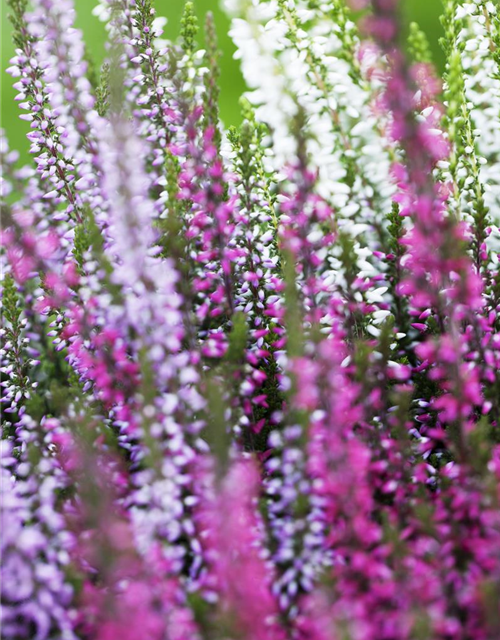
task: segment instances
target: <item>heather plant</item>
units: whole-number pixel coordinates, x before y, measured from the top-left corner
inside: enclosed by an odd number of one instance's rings
[[[152,0],[100,0],[94,12],[107,28],[106,59],[99,71],[90,63],[81,32],[75,28],[73,0],[7,0],[16,48],[9,70],[25,122],[31,162],[23,166],[2,132],[1,556],[2,637],[8,640],[497,640],[500,628],[500,14],[490,0],[444,0],[442,45],[447,63],[441,78],[419,25],[404,25],[398,0],[223,0],[249,92],[241,100],[241,126],[226,128],[219,116],[218,40],[212,16],[199,26],[192,1],[186,3],[177,41],[166,41]]]

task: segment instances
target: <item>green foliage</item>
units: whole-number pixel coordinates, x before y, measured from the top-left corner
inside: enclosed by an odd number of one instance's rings
[[[221,135],[219,128],[219,81],[220,75],[219,62],[220,53],[218,49],[218,45],[215,24],[213,15],[210,11],[206,16],[205,27],[206,51],[204,61],[204,65],[208,68],[208,72],[204,77],[205,84],[204,103],[204,124],[205,128],[210,127],[214,128],[214,143],[220,153]]]
[[[417,22],[410,22],[410,30],[408,38],[408,46],[409,52],[413,60],[418,63],[432,64],[432,54],[426,34],[422,31]]]
[[[180,33],[183,50],[187,53],[193,53],[196,45],[196,38],[198,31],[198,20],[195,13],[193,2],[189,1],[185,4],[183,15],[181,21],[181,33]]]
[[[219,479],[223,478],[229,466],[229,457],[231,449],[231,434],[226,427],[227,423],[227,416],[230,411],[227,400],[227,392],[225,382],[228,380],[223,371],[221,377],[213,372],[206,374],[205,383],[205,395],[208,405],[207,409],[206,424],[204,431],[204,438],[210,446],[210,449],[216,460],[216,474]]]
[[[84,275],[85,254],[89,249],[91,245],[90,238],[85,225],[82,222],[75,227],[74,240],[73,253],[77,267],[78,272],[80,275]]]
[[[464,147],[464,143],[462,131],[464,126],[462,109],[464,101],[464,94],[463,73],[460,52],[453,49],[449,49],[447,69],[447,90],[445,95],[446,103],[446,112],[447,128],[450,140],[454,143],[450,156],[450,172],[455,181],[455,198],[459,197],[458,191],[460,187],[457,176],[460,159],[463,155]]]
[[[304,341],[302,330],[302,313],[300,301],[300,296],[296,280],[295,262],[291,253],[282,251],[282,259],[283,275],[285,283],[285,325],[287,329],[287,353],[290,358],[295,358],[302,355]]]
[[[163,453],[160,444],[151,430],[156,420],[155,402],[158,395],[158,391],[156,383],[154,370],[148,358],[146,349],[142,349],[139,354],[140,376],[140,383],[139,392],[141,412],[140,419],[141,431],[145,446],[146,454],[144,462],[145,466],[156,471],[160,471],[163,458]]]
[[[464,73],[462,62],[462,54],[465,44],[456,42],[463,22],[456,19],[457,0],[447,0],[442,19],[445,35],[441,43],[447,55],[447,63],[445,77],[447,88],[445,94],[446,113],[445,118],[445,125],[452,148],[449,158],[449,170],[453,183],[452,207],[457,218],[462,218],[462,212],[470,213],[474,223],[474,236],[471,244],[475,263],[478,270],[482,268],[482,247],[486,237],[486,229],[490,223],[488,210],[484,198],[484,188],[480,176],[480,163],[478,155],[474,130],[474,126],[465,92]]]
[[[155,15],[155,11],[152,0],[136,0],[135,5],[137,12],[138,17],[137,21],[144,26],[151,28]]]
[[[443,0],[443,12],[440,17],[440,21],[444,31],[444,35],[439,39],[439,43],[448,57],[456,44],[458,34],[463,25],[462,22],[456,19],[456,11],[459,0]]]
[[[21,296],[19,296],[15,282],[10,273],[4,275],[2,299],[2,326],[4,333],[2,340],[2,347],[5,351],[5,358],[12,368],[9,378],[10,384],[23,396],[17,404],[19,410],[25,397],[29,384],[29,362],[23,349],[24,327],[22,316]],[[10,425],[12,417],[3,415],[4,404],[2,402],[2,418],[5,422],[5,426]]]
[[[15,282],[11,274],[7,273],[4,278],[3,287],[3,319],[7,321],[8,325],[7,331],[9,336],[19,335],[21,328],[20,319],[21,315],[20,298],[18,295]]]
[[[491,637],[495,637],[500,627],[500,609],[498,605],[500,601],[500,579],[496,576],[491,576],[491,578],[481,583],[480,590],[481,590],[483,606],[486,613],[489,626],[492,631]]]
[[[273,176],[268,173],[264,166],[265,150],[263,140],[267,133],[267,127],[262,123],[256,122],[254,110],[246,98],[240,98],[240,107],[242,112],[243,122],[239,129],[233,126],[228,129],[228,139],[236,156],[235,165],[242,186],[241,195],[242,200],[248,213],[254,212],[256,206],[265,206],[272,218],[275,229],[278,223],[276,216],[275,207],[276,196],[273,192]]]
[[[399,205],[394,202],[391,210],[387,217],[388,221],[389,243],[389,247],[392,254],[400,258],[404,255],[405,251],[401,241],[405,234],[404,220],[400,213]]]
[[[110,89],[110,64],[104,63],[101,69],[101,75],[96,90],[96,110],[100,117],[104,117],[109,109]]]
[[[492,41],[493,45],[492,49],[492,55],[494,60],[496,64],[496,68],[494,72],[494,77],[498,80],[500,80],[500,15],[497,14],[490,26]],[[500,117],[500,114],[497,115]]]
[[[349,336],[352,345],[365,336],[365,328],[367,318],[360,313],[355,302],[355,298],[354,283],[357,277],[357,256],[354,242],[351,236],[342,232],[338,234],[337,242],[340,248],[340,261],[342,266],[342,270],[346,283],[343,291],[343,295],[346,300],[354,310],[349,312],[348,324]]]
[[[60,385],[64,385],[69,368],[62,354],[57,352],[45,337],[45,343],[35,345],[40,352],[40,363],[36,367],[26,348],[30,341],[27,337],[25,310],[23,299],[11,274],[7,273],[3,277],[2,306],[2,328],[4,332],[2,339],[5,360],[12,368],[8,380],[11,391],[16,398],[16,410],[12,413],[3,413],[8,405],[1,403],[3,432],[3,437],[14,436],[14,425],[17,421],[21,408],[25,408],[34,419],[40,420],[43,416],[57,411],[57,391]],[[44,327],[43,332],[45,336],[48,330]]]
[[[178,180],[180,172],[180,163],[177,157],[173,155],[169,150],[166,155],[165,171],[166,181],[166,185],[165,190],[168,197],[166,202],[166,206],[170,215],[173,215],[180,210],[181,206],[178,196],[179,191],[178,184]]]
[[[245,315],[241,312],[237,312],[231,317],[232,327],[229,337],[228,349],[226,354],[224,360],[228,365],[239,366],[243,363],[244,359],[245,351],[247,345],[248,329]]]
[[[258,202],[266,206],[276,229],[278,222],[276,217],[275,206],[276,196],[273,192],[274,177],[266,171],[264,164],[265,151],[264,139],[268,132],[266,125],[257,121],[253,107],[247,99],[243,97],[240,101],[240,106],[243,122],[239,129],[231,126],[228,132],[228,139],[236,156],[235,167],[240,177],[243,190],[242,196],[246,209],[250,214],[254,209],[255,203]]]
[[[388,245],[390,253],[386,260],[387,265],[388,279],[390,286],[392,305],[391,311],[396,321],[396,324],[400,332],[408,333],[410,326],[406,299],[398,292],[398,287],[402,280],[403,275],[402,272],[401,261],[405,253],[405,247],[401,242],[406,232],[404,223],[404,219],[400,214],[398,203],[393,203],[392,208],[387,217],[389,238]]]
[[[25,13],[28,7],[28,0],[7,0],[6,4],[11,10],[8,16],[13,28],[12,38],[16,47],[23,48],[29,37],[26,24]]]

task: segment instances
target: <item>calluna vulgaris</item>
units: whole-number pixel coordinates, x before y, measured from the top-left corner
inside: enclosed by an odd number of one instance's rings
[[[213,16],[207,15],[202,50],[193,3],[187,1],[177,42],[161,39],[164,19],[156,16],[153,0],[100,0],[95,12],[108,32],[106,60],[99,74],[89,62],[81,32],[74,28],[73,0],[7,0],[16,48],[10,67],[33,162],[22,167],[2,135],[3,313],[1,358],[2,636],[6,640],[493,640],[500,638],[500,68],[500,9],[491,0],[445,0],[442,21],[446,69],[439,78],[425,36],[416,24],[403,25],[398,0],[224,0],[248,92],[241,102],[242,126],[225,130],[218,115],[218,51]]]

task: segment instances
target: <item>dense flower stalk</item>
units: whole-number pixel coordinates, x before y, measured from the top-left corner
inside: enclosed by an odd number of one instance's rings
[[[95,13],[107,26],[106,58],[98,78],[89,70],[72,0],[8,0],[16,50],[9,69],[29,128],[30,163],[22,167],[1,132],[1,384],[2,632],[7,640],[218,640],[496,640],[500,634],[500,279],[499,244],[500,19],[495,4],[486,0],[445,0],[443,18],[446,70],[440,79],[425,36],[416,23],[406,30],[398,0],[224,0],[249,93],[241,99],[242,124],[226,130],[219,114],[219,57],[214,16],[205,17],[205,48],[199,47],[196,6],[186,1],[177,41],[162,40],[165,19],[158,17],[152,0],[100,0]]]
[[[25,454],[21,463],[12,456],[12,447],[3,439],[1,455],[2,584],[2,633],[9,638],[27,637],[31,634],[38,638],[61,638],[73,640],[77,637],[74,631],[73,589],[65,573],[69,563],[69,551],[71,547],[71,536],[64,526],[64,521],[55,504],[57,490],[65,486],[50,472],[51,460],[46,454],[37,466],[30,465]],[[33,444],[33,436],[25,441],[25,445]],[[49,431],[52,426],[47,423],[41,426]],[[12,476],[13,468],[17,473],[17,479]]]

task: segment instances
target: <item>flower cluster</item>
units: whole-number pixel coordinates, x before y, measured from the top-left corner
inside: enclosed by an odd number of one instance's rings
[[[403,23],[399,0],[223,0],[249,92],[241,99],[241,126],[225,128],[219,116],[218,53],[213,16],[207,15],[203,50],[198,44],[198,22],[192,1],[186,3],[177,41],[166,41],[152,0],[100,0],[94,13],[107,27],[106,59],[99,74],[89,62],[71,0],[7,0],[16,48],[9,70],[28,132],[30,163],[23,167],[2,132],[1,331],[1,630],[6,640],[215,640],[496,640],[500,626],[500,12],[491,0],[445,0],[443,13],[445,72],[440,78],[420,27]]]

